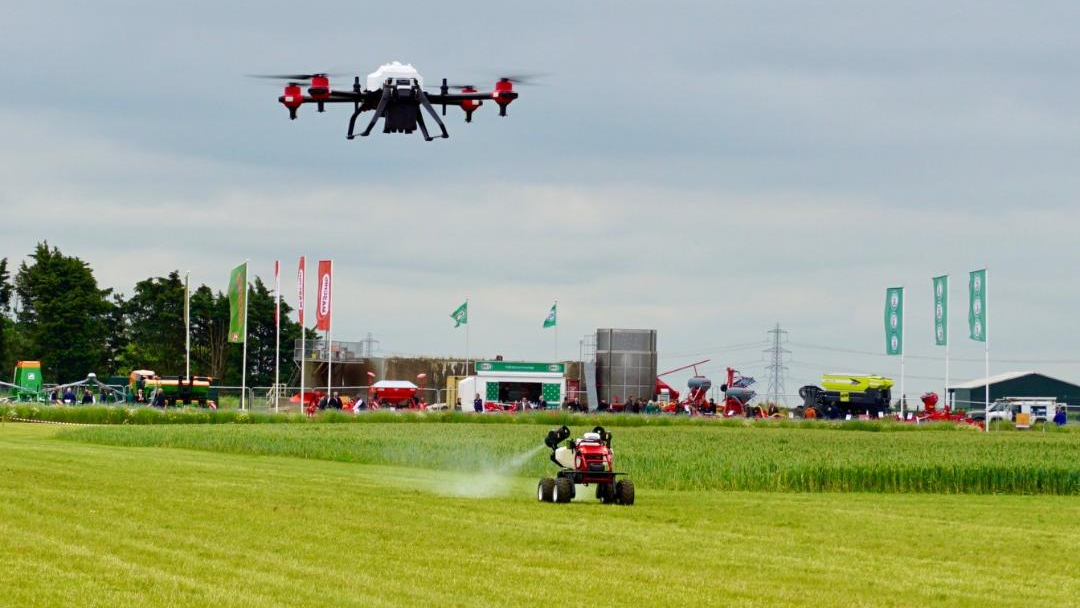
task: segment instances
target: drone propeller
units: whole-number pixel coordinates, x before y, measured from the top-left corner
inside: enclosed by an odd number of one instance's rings
[[[248,77],[264,79],[270,79],[292,81],[303,81],[310,80],[315,77],[340,77],[340,74],[330,74],[323,72],[318,73],[304,74],[249,74]]]
[[[520,73],[516,74],[504,75],[498,77],[499,81],[510,82],[516,85],[535,86],[541,86],[540,79],[549,76],[549,74],[543,73]]]

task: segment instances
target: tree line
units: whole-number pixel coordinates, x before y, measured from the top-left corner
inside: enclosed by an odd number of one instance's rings
[[[14,272],[5,258],[0,259],[0,362],[6,376],[18,360],[41,360],[45,381],[62,383],[80,380],[93,371],[102,381],[108,376],[125,376],[133,369],[151,369],[162,375],[183,375],[185,367],[184,279],[177,270],[163,277],[150,277],[137,282],[129,296],[99,287],[90,265],[77,257],[67,256],[43,241]],[[190,287],[191,374],[212,376],[217,384],[240,385],[243,344],[228,342],[229,302],[227,295],[204,284]],[[248,286],[247,370],[248,386],[267,386],[273,383],[275,364],[275,321],[273,293],[258,276]],[[300,338],[300,325],[289,318],[292,307],[281,301],[281,358],[282,382],[287,381],[296,368],[293,362],[293,341]]]

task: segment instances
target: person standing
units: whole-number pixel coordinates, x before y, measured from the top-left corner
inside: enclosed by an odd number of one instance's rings
[[[339,393],[335,391],[327,403],[327,408],[342,410],[342,402],[340,398]]]
[[[1058,426],[1062,426],[1066,425],[1067,421],[1067,414],[1065,409],[1063,406],[1059,406],[1056,410],[1055,414],[1053,418],[1053,422]]]
[[[482,413],[483,409],[483,402],[481,398],[479,393],[476,393],[475,398],[473,402],[474,412],[477,413]]]

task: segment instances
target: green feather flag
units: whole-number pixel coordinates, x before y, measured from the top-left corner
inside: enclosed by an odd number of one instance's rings
[[[455,322],[455,328],[468,323],[468,302],[466,301],[451,313],[450,316]]]

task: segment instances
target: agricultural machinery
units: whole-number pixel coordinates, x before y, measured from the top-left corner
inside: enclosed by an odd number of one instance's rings
[[[723,417],[731,417],[743,415],[749,401],[756,396],[756,392],[750,388],[756,382],[753,377],[743,376],[738,371],[728,366],[727,370],[727,382],[720,387],[724,393],[723,412]]]
[[[369,390],[369,398],[372,408],[389,407],[408,409],[419,408],[420,400],[418,396],[419,387],[411,381],[381,380],[374,383]]]
[[[949,405],[945,405],[943,409],[936,408],[940,397],[934,392],[928,392],[923,394],[920,398],[923,404],[923,411],[916,416],[917,421],[922,422],[936,421],[959,422],[964,422],[967,417],[965,413],[953,411]]]
[[[11,390],[11,399],[17,401],[35,401],[43,398],[43,384],[41,372],[41,363],[37,361],[19,361],[16,366],[11,384],[0,382],[0,388],[6,387]]]
[[[133,394],[137,394],[141,390],[145,400],[150,402],[154,393],[161,388],[167,406],[174,406],[179,402],[188,405],[194,402],[203,407],[209,406],[216,397],[211,392],[212,378],[203,376],[192,376],[186,377],[181,375],[165,377],[160,376],[151,370],[135,370],[130,373],[128,389]]]
[[[375,377],[374,373],[368,371],[368,375],[373,382],[369,389],[369,401],[372,409],[386,408],[409,409],[425,409],[425,404],[421,395],[427,374],[421,373],[416,376],[420,386],[410,381],[398,380],[384,380],[374,381]]]
[[[616,480],[616,476],[626,474],[613,471],[613,453],[611,449],[611,433],[598,426],[578,439],[559,446],[571,436],[567,426],[549,431],[544,441],[545,445],[553,451],[549,458],[560,468],[555,477],[544,477],[539,481],[537,489],[538,500],[542,502],[568,503],[576,496],[576,485],[596,485],[596,497],[604,504],[634,505],[635,493],[633,482],[628,479]]]
[[[877,417],[890,411],[892,380],[878,375],[837,374],[824,374],[821,378],[822,386],[807,385],[800,388],[799,393],[805,402],[796,410],[808,418],[808,411],[814,409],[814,416],[829,418],[842,418],[848,415],[854,416],[865,415]]]
[[[657,375],[655,393],[657,398],[661,399],[662,405],[661,410],[670,413],[685,412],[689,413],[706,411],[708,403],[708,391],[713,386],[710,379],[698,373],[697,366],[711,361],[707,359],[663,372]],[[679,400],[680,393],[671,388],[668,384],[659,378],[680,371],[693,368],[695,375],[688,379],[688,391],[684,399]],[[666,402],[661,398],[666,395],[670,398]]]

